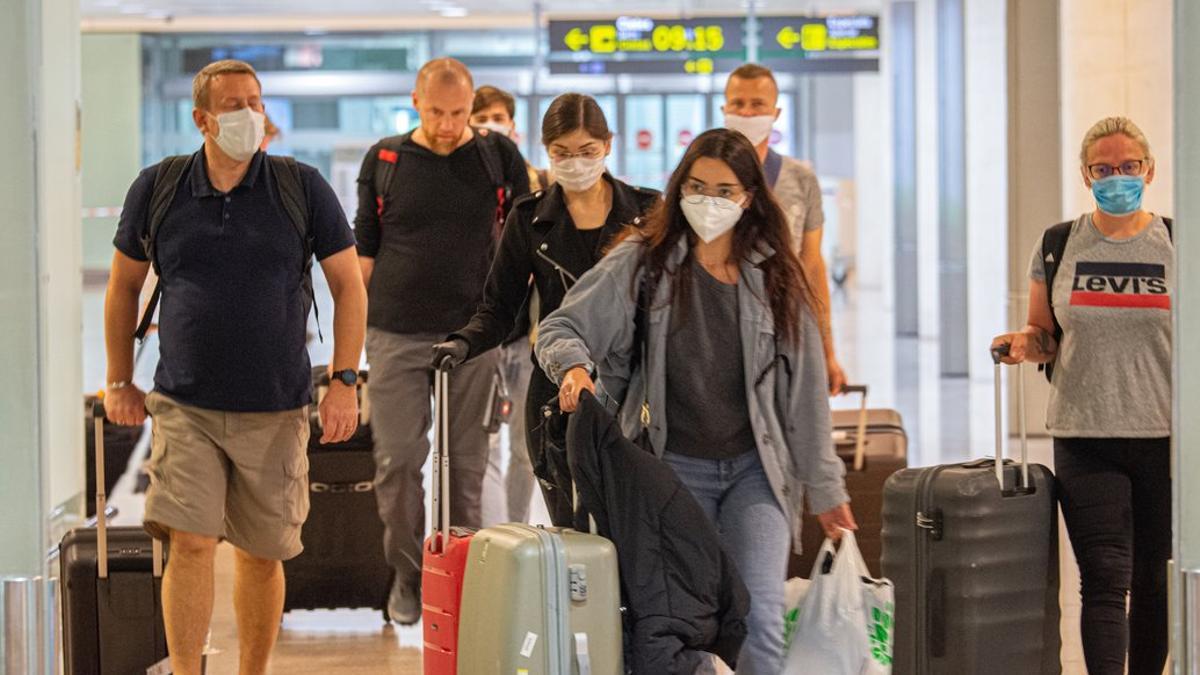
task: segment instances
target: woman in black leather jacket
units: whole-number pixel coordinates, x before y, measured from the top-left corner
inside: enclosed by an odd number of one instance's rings
[[[559,307],[568,289],[599,260],[615,236],[626,226],[639,226],[644,213],[659,199],[659,192],[628,185],[605,171],[605,161],[611,151],[612,136],[601,108],[592,97],[570,92],[554,99],[542,122],[542,138],[551,161],[551,172],[556,182],[549,188],[516,200],[506,222],[484,291],[483,302],[468,324],[434,347],[434,367],[449,368],[500,345],[511,333],[531,291],[538,295],[538,321]],[[554,524],[570,525],[572,512],[569,486],[552,474],[541,445],[542,407],[557,398],[558,387],[545,376],[536,363],[528,391],[526,410],[527,446]]]

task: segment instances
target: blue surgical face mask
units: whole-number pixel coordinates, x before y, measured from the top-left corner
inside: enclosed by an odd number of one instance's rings
[[[1093,181],[1092,186],[1092,192],[1098,207],[1104,213],[1114,216],[1126,216],[1139,210],[1141,206],[1145,182],[1142,176],[1113,175],[1106,178]]]

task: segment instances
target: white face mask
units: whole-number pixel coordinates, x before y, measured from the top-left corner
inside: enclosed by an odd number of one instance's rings
[[[491,132],[503,135],[507,137],[511,137],[514,129],[510,126],[495,122],[486,122],[481,124],[473,125],[478,129],[486,129]]]
[[[590,159],[583,157],[575,157],[563,160],[552,160],[552,168],[555,180],[566,190],[574,192],[582,192],[592,187],[600,178],[605,170],[606,156],[601,156],[594,159]]]
[[[215,116],[219,126],[219,131],[215,141],[222,151],[236,162],[243,162],[249,160],[261,146],[265,135],[265,115],[247,107]]]
[[[708,244],[734,227],[744,213],[744,208],[736,202],[725,198],[696,195],[681,198],[680,205],[686,219],[699,238]]]
[[[775,119],[774,115],[764,115],[748,117],[726,113],[725,118],[725,127],[731,130],[740,132],[748,138],[753,146],[757,146],[769,138]]]

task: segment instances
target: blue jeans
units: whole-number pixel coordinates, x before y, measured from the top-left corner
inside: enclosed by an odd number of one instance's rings
[[[666,452],[663,458],[687,487],[717,528],[724,548],[735,564],[751,596],[751,608],[747,619],[748,635],[738,659],[738,675],[777,675],[781,669],[785,646],[783,640],[784,589],[791,539],[789,523],[771,488],[756,449],[730,460],[707,460]]]

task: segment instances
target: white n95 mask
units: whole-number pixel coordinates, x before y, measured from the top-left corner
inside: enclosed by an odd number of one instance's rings
[[[740,132],[748,138],[752,145],[757,146],[768,139],[775,121],[774,115],[764,115],[748,117],[726,113],[725,118],[725,128]]]
[[[720,197],[710,197],[702,195],[693,195],[680,198],[681,209],[686,219],[699,238],[708,244],[734,227],[744,213],[744,208],[739,204],[731,200]]]
[[[242,162],[251,158],[260,147],[265,136],[265,115],[248,107],[215,116],[219,126],[219,131],[215,141],[224,153],[237,162]]]

